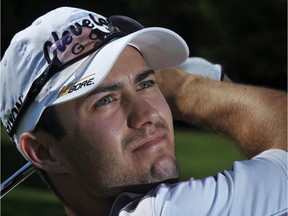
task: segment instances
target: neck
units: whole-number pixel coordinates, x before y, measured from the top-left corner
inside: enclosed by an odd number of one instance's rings
[[[107,202],[105,202],[95,200],[95,202],[94,202],[89,205],[87,205],[88,203],[84,204],[86,205],[76,203],[64,204],[64,209],[66,213],[67,216],[91,216],[98,215],[105,216],[109,216],[110,210],[112,206],[113,202],[111,204]]]
[[[65,211],[68,216],[90,216],[99,215],[108,216],[112,207],[114,199],[110,198],[104,198],[92,195],[89,191],[83,190],[81,186],[70,177],[62,175],[60,176],[51,176],[51,180],[56,183],[58,192],[61,196]]]

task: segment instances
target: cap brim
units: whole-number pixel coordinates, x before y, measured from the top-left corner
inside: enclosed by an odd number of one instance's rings
[[[67,101],[83,95],[92,90],[103,81],[113,66],[115,62],[125,47],[129,44],[139,49],[147,65],[154,69],[160,69],[178,65],[184,62],[187,58],[189,54],[189,50],[183,39],[175,33],[169,30],[162,28],[147,28],[113,41],[105,46],[98,52],[91,55],[77,70],[69,80],[64,84],[57,97],[51,104],[55,104]]]
[[[131,45],[137,48],[141,52],[146,63],[149,66],[153,69],[158,69],[176,66],[184,62],[189,57],[189,50],[187,45],[183,39],[177,34],[174,32],[164,28],[152,27],[154,28],[146,28],[111,42],[106,45],[100,50],[81,60],[70,66],[59,73],[50,81],[42,91],[28,110],[19,126],[17,133],[19,135],[25,131],[33,130],[45,108],[49,106],[68,101],[84,95],[91,91],[103,81],[113,66],[115,62],[123,50],[127,45]]]

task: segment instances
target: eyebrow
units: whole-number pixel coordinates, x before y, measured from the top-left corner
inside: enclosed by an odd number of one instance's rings
[[[147,70],[137,75],[135,79],[135,83],[141,82],[142,81],[151,75],[154,75],[155,73],[155,71],[151,69]]]
[[[121,83],[112,83],[112,84],[100,86],[96,87],[93,91],[92,94],[95,94],[107,92],[115,91],[121,88],[122,86],[123,88],[123,84]]]
[[[124,87],[124,84],[119,82],[114,82],[116,83],[112,83],[105,85],[101,85],[97,87],[89,94],[88,94],[86,98],[87,98],[92,95],[102,93],[115,91],[119,89]],[[134,80],[134,83],[137,83],[142,81],[151,75],[154,75],[155,73],[155,71],[151,69],[147,70],[145,70],[145,71],[137,75]]]

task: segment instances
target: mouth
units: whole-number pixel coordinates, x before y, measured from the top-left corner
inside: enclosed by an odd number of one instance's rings
[[[154,148],[158,148],[159,146],[164,144],[165,138],[166,137],[164,133],[158,133],[151,135],[144,138],[133,147],[132,152],[148,150],[153,150]]]

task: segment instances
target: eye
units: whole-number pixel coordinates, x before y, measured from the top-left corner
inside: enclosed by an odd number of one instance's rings
[[[153,80],[146,80],[148,81],[144,81],[142,82],[137,84],[137,90],[141,90],[147,88],[149,88],[155,85],[156,82]]]
[[[112,102],[113,100],[112,96],[108,95],[109,96],[106,96],[102,98],[96,102],[95,106],[103,106],[108,104]]]

